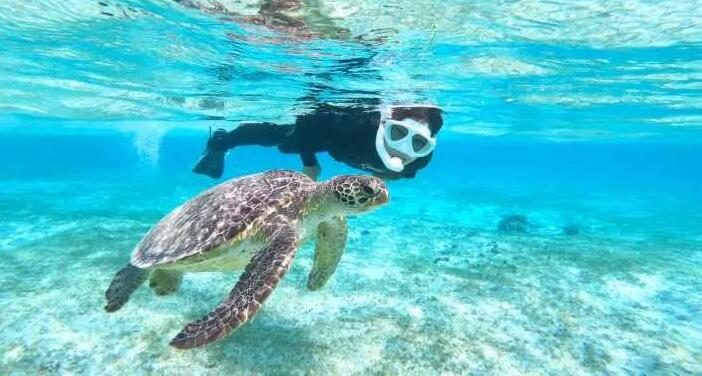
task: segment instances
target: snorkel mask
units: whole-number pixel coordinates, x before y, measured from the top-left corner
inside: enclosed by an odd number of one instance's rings
[[[390,118],[391,109],[384,109],[381,113],[381,117],[380,122],[376,136],[375,144],[378,155],[385,166],[390,170],[396,172],[401,172],[407,164],[413,162],[416,158],[420,158],[426,156],[432,152],[436,145],[436,141],[432,136],[428,126],[411,118],[406,118],[402,120],[395,120]]]

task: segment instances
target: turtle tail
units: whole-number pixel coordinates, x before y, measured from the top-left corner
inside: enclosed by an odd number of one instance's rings
[[[150,271],[138,268],[130,264],[128,264],[117,272],[105,294],[107,301],[105,308],[106,312],[114,312],[121,308],[128,300],[131,294],[148,278]]]

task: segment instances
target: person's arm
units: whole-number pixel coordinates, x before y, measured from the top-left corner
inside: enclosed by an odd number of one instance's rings
[[[308,152],[302,152],[300,155],[302,161],[303,167],[303,173],[310,177],[311,179],[316,180],[321,173],[321,168],[316,157],[314,153]]]

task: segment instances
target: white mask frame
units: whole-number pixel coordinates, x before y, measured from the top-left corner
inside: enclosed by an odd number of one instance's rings
[[[410,118],[399,120],[389,119],[390,111],[384,109],[381,113],[380,122],[376,136],[375,145],[379,156],[384,165],[390,170],[396,172],[401,172],[404,168],[404,166],[419,158],[429,155],[435,149],[436,141],[432,136],[428,126]],[[404,136],[393,141],[392,132],[393,125],[403,127],[406,132]],[[413,137],[418,136],[423,138],[426,143],[419,151],[415,151],[413,144]],[[396,156],[390,155],[387,149],[389,147],[411,159],[406,159]]]

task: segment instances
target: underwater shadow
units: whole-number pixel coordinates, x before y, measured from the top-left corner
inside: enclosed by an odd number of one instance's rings
[[[309,371],[317,361],[314,349],[320,345],[312,340],[307,331],[306,326],[284,325],[272,323],[269,317],[264,317],[247,324],[222,340],[203,348],[215,359],[221,359],[225,364],[218,365],[225,369],[230,368],[238,373],[268,373],[283,374]]]

